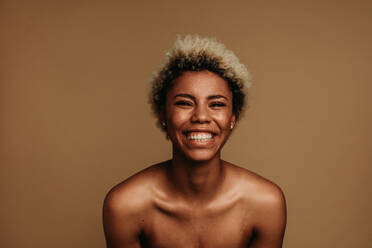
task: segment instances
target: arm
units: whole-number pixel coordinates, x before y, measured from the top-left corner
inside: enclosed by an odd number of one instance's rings
[[[254,239],[250,247],[253,248],[281,248],[282,246],[286,223],[286,207],[284,195],[278,186],[274,186],[270,191],[265,194],[262,198],[258,200],[257,211],[254,232]]]
[[[128,195],[115,189],[107,195],[104,203],[103,210],[103,223],[107,247],[108,248],[140,248],[139,236],[141,232],[141,220],[140,216],[139,209],[129,198],[125,196]]]

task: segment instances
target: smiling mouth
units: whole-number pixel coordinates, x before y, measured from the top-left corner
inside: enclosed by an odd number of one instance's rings
[[[200,142],[204,141],[208,141],[212,139],[213,138],[213,134],[209,132],[187,132],[185,135],[188,140],[196,141],[200,141]]]

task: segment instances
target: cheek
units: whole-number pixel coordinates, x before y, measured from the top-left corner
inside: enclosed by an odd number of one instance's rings
[[[166,119],[168,124],[170,128],[178,129],[179,128],[188,121],[189,117],[189,114],[185,111],[173,109],[169,109],[166,114]],[[173,130],[168,130],[171,131]]]
[[[221,129],[230,129],[231,124],[232,120],[232,114],[230,113],[222,112],[215,116],[215,120],[216,120]]]

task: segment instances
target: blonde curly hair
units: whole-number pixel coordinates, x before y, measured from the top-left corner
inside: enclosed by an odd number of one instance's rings
[[[224,44],[220,43],[214,38],[203,38],[197,35],[186,35],[182,40],[182,36],[177,36],[176,40],[171,50],[166,53],[165,60],[160,68],[154,72],[150,81],[152,88],[149,101],[151,103],[154,114],[158,116],[165,110],[165,103],[166,95],[171,86],[173,81],[186,71],[197,71],[208,70],[215,73],[224,79],[228,84],[233,96],[233,112],[238,120],[244,106],[247,91],[251,84],[250,79],[250,75],[245,66],[241,63],[236,55],[232,51],[227,49]]]

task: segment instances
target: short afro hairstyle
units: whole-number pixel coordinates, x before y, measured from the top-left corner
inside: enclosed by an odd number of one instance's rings
[[[159,119],[160,114],[164,113],[166,101],[166,95],[168,91],[172,86],[173,81],[186,71],[200,71],[207,70],[217,74],[227,82],[233,96],[233,112],[238,120],[246,101],[246,95],[250,86],[250,75],[245,65],[241,64],[237,56],[232,51],[227,49],[224,44],[220,43],[214,38],[203,38],[197,35],[186,35],[183,39],[179,35],[170,51],[166,53],[165,60],[160,69],[154,72],[150,81],[152,89],[149,100],[154,113],[158,118],[158,124],[165,132],[165,127],[162,126]]]

